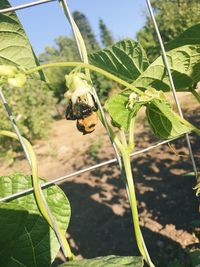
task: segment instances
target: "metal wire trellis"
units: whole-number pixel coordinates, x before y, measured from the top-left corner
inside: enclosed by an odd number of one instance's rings
[[[51,2],[54,2],[58,0],[40,0],[38,1],[32,2],[25,4],[20,5],[13,7],[2,9],[0,10],[0,14],[1,14],[5,13],[19,10],[35,6]]]
[[[106,165],[112,164],[117,162],[117,158],[113,158],[113,159],[97,164],[72,173],[55,179],[45,183],[41,184],[41,188],[46,188],[49,186],[63,182],[75,176],[77,176],[86,172],[88,172],[98,168],[102,167]],[[168,143],[174,140],[181,138],[181,136],[178,137],[171,140],[165,140],[161,142],[154,144],[144,149],[139,150],[135,152],[130,155],[132,157],[142,154],[163,145]],[[26,194],[31,193],[33,192],[33,188],[32,188],[25,190],[11,195],[0,199],[0,202],[8,201],[8,200],[22,196]]]
[[[167,58],[167,57],[164,45],[159,29],[155,18],[150,0],[146,0],[147,5],[154,28],[156,32],[157,36],[161,49],[163,57],[163,61],[166,68],[168,74],[171,87],[173,95],[178,111],[181,118],[183,118],[183,115],[182,111],[177,94],[172,76],[172,75]],[[190,141],[189,136],[188,134],[185,134],[187,144],[190,156],[192,163],[193,169],[196,177],[197,179],[198,173],[194,157]]]
[[[146,0],[149,11],[159,40],[164,58],[164,63],[168,72],[170,80],[171,86],[173,90],[174,97],[178,108],[179,113],[181,117],[183,116],[176,92],[171,73],[170,69],[168,65],[166,54],[161,36],[160,35],[159,31],[152,9],[151,4],[149,0]],[[49,182],[48,182],[41,184],[41,189],[43,189],[49,186],[51,186],[55,184],[63,182],[68,179],[81,174],[95,169],[110,164],[117,162],[119,160],[116,158],[109,160],[89,167],[55,179]],[[3,9],[0,10],[0,14],[32,7],[35,6],[52,2],[56,2],[59,0],[39,0],[41,1],[36,1],[25,4],[19,5],[14,7]],[[146,152],[163,145],[172,141],[173,140],[165,140],[163,141],[152,145],[144,149],[139,150],[131,154],[132,157]],[[7,201],[14,198],[17,198],[26,194],[31,193],[33,192],[33,188],[30,188],[30,189],[19,192],[0,199],[0,202]],[[188,141],[188,135],[186,135],[186,137],[189,149],[191,160],[192,158],[193,167],[196,174],[197,172],[196,165],[195,163],[193,154],[191,148],[190,141]],[[24,149],[23,139],[20,133],[21,132],[18,132],[19,140],[21,140],[22,146]],[[1,91],[0,95],[5,105],[6,101],[6,100]],[[6,107],[7,113],[9,109],[10,110],[8,105],[6,103],[7,109]],[[14,126],[15,122],[11,120],[14,128]],[[174,140],[179,138],[181,137],[179,137],[172,139]],[[25,154],[26,156],[26,150],[24,150]],[[27,156],[27,160],[29,161],[29,159]]]

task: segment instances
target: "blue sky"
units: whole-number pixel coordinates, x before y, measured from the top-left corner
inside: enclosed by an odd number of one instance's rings
[[[76,10],[83,12],[88,18],[97,37],[99,36],[98,21],[101,17],[105,23],[112,32],[116,40],[128,37],[135,38],[137,31],[145,24],[145,13],[146,11],[145,0],[80,0],[68,0],[69,7],[72,12]],[[44,51],[45,46],[52,45],[54,44],[54,39],[61,35],[70,35],[71,31],[70,27],[57,1],[49,3],[23,10],[18,11],[17,13],[23,25],[35,51],[37,54]],[[31,2],[31,0],[10,0],[11,5],[16,5]]]

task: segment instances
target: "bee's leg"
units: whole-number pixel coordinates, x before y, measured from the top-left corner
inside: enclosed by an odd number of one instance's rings
[[[68,105],[65,111],[65,118],[68,120],[76,120],[76,118],[73,112],[73,105],[71,100],[70,100]]]
[[[96,101],[95,100],[95,96],[94,98],[93,94],[91,94],[93,101],[94,105],[93,110],[95,113],[98,109],[98,105]]]

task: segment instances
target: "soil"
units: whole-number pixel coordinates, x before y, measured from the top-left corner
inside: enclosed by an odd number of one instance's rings
[[[192,171],[191,162],[188,155],[188,150],[183,136],[169,145],[163,145],[148,152],[132,157],[132,166],[136,188],[141,227],[147,247],[154,263],[158,267],[167,267],[174,258],[180,256],[185,264],[187,260],[185,256],[185,248],[199,242],[198,236],[194,234],[193,222],[200,219],[198,208],[198,200],[193,189],[196,182],[194,176],[185,176],[185,174]],[[67,195],[70,201],[72,210],[72,216],[68,232],[68,237],[74,254],[81,258],[90,258],[105,255],[139,255],[134,236],[131,216],[125,188],[117,164],[110,164],[67,180],[60,185]],[[39,175],[50,180],[113,158],[115,154],[104,129],[99,123],[96,129],[92,134],[83,136],[76,129],[75,122],[61,120],[53,122],[49,138],[37,141],[34,146],[39,161]],[[141,114],[137,123],[136,132],[136,151],[158,141],[152,134],[145,120]],[[28,164],[18,153],[15,162],[11,165],[1,164],[0,171],[2,175],[9,174],[15,171],[29,171]],[[199,126],[199,115],[200,109],[193,105],[185,107],[190,121]],[[192,134],[191,139],[197,165],[199,167],[199,159],[200,155],[199,138]],[[53,265],[55,266],[62,262],[62,257],[58,257]]]

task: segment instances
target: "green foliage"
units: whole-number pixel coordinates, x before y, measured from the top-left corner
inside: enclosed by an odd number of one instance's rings
[[[185,125],[179,120],[179,116],[174,113],[168,103],[158,100],[153,100],[151,103],[147,104],[146,114],[150,125],[155,135],[162,139],[168,139],[176,137],[189,132],[193,130],[193,128]]]
[[[94,87],[102,104],[106,103],[105,102],[108,98],[109,94],[111,91],[116,85],[114,82],[108,79],[107,79],[101,75],[97,74],[99,73],[91,73],[91,78],[93,82]]]
[[[10,88],[4,85],[3,91],[6,98],[11,107],[14,116],[21,132],[25,136],[29,139],[32,140],[43,137],[48,133],[49,127],[52,120],[52,113],[54,110],[55,101],[50,91],[48,86],[45,82],[33,80],[28,80],[27,84],[22,88]],[[1,118],[0,123],[0,130],[12,130],[12,127],[7,115],[7,114],[3,105],[0,105]],[[7,150],[9,145],[14,143],[12,141],[2,141],[1,144],[1,148]],[[19,145],[15,143],[14,147]],[[1,140],[5,140],[3,137]]]
[[[104,23],[102,19],[100,19],[99,22],[100,35],[102,44],[106,47],[111,45],[115,42],[114,41],[113,37],[110,31],[107,27],[105,23]]]
[[[16,120],[22,133],[29,138],[33,139],[44,136],[47,132],[48,127],[51,120],[51,111],[54,104],[55,103],[51,93],[50,94],[49,89],[45,82],[33,80],[29,80],[23,89],[15,88],[12,89],[7,86],[3,86],[3,90],[7,100],[12,107],[12,113],[16,116]],[[11,13],[0,14],[0,64],[7,65],[15,65],[22,69],[36,67],[38,64],[36,57],[20,22],[14,12],[9,12]],[[4,108],[1,104],[0,109],[1,114],[0,129],[11,129],[11,126]],[[0,4],[0,9],[10,7],[8,0],[3,0]],[[11,142],[5,142],[1,138],[1,148],[6,150]],[[42,71],[40,71],[40,76],[36,77],[44,80],[44,76]],[[16,79],[9,79],[11,82],[16,84]],[[19,72],[18,76],[23,74]]]
[[[131,118],[132,120],[133,115],[133,111],[128,107],[129,95],[124,93],[119,93],[121,94],[116,94],[111,97],[107,102],[107,106],[110,117],[111,116],[113,125],[123,129],[127,131],[129,129],[130,123]],[[119,111],[120,109],[120,113]]]
[[[92,64],[105,70],[129,82],[131,82],[137,78],[149,65],[147,57],[145,52],[141,46],[136,42],[132,40],[125,40],[117,43],[112,46],[99,51],[90,55],[89,59]]]
[[[59,38],[55,39],[55,42],[56,46],[54,47],[47,47],[45,48],[45,52],[40,55],[39,59],[41,63],[53,62],[74,61],[80,61],[80,59],[74,38],[72,38],[60,36]],[[65,75],[71,71],[73,69],[67,68],[56,68],[52,69],[48,69],[44,71],[48,80],[50,84],[50,88],[53,92],[55,97],[60,101],[63,99],[63,96],[66,91],[66,86]]]
[[[38,209],[33,193],[31,193],[16,199],[10,200],[7,205],[1,203],[0,210],[1,215],[6,215],[3,219],[0,215],[0,226],[1,224],[0,233],[1,238],[7,233],[8,240],[13,235],[13,239],[10,245],[12,245],[12,250],[8,251],[8,245],[4,238],[4,247],[8,253],[6,255],[4,250],[3,252],[4,258],[1,257],[0,261],[3,260],[9,261],[8,265],[0,265],[5,267],[22,266],[49,267],[51,262],[53,261],[59,249],[59,244],[54,232],[41,215]],[[71,212],[69,202],[64,193],[58,186],[53,185],[44,190],[43,189],[44,195],[47,200],[48,204],[55,219],[62,230],[65,231],[68,226]],[[32,181],[31,176],[20,174],[15,174],[13,175],[0,177],[0,198],[8,196],[12,193],[13,194],[28,189],[32,187]],[[21,226],[17,226],[17,222],[21,222]],[[11,231],[11,226],[13,227]]]
[[[167,55],[169,64],[172,74],[175,85],[177,91],[186,91],[191,88],[195,88],[196,84],[200,79],[200,38],[198,37],[200,33],[200,23],[187,30],[175,40],[167,45]],[[134,83],[135,87],[146,88],[150,86],[156,89],[166,91],[170,90],[169,80],[167,75],[166,70],[163,64],[162,57],[160,56],[140,75]]]
[[[200,262],[200,250],[197,250],[190,252],[191,261],[192,263],[192,267],[197,267]]]
[[[197,24],[187,29],[181,34],[176,38],[174,39],[170,42],[166,44],[166,50],[168,51],[172,49],[186,45],[199,45],[200,43],[200,24]]]
[[[193,25],[199,23],[199,18],[197,14],[199,9],[199,0],[165,0],[167,1],[158,0],[151,1],[155,14],[156,20],[158,24],[160,32],[164,42],[168,42],[176,38],[181,33]],[[146,19],[146,23],[144,27],[138,32],[137,37],[142,46],[144,47],[147,52],[149,58],[152,62],[160,53],[160,47],[159,47],[156,34],[150,17],[147,15]]]
[[[144,90],[149,87],[152,87],[158,90],[169,91],[170,89],[170,85],[167,73],[161,56],[155,60],[152,64],[149,65],[146,55],[141,45],[131,40],[126,40],[119,42],[112,46],[90,55],[90,62],[95,65],[129,82],[133,82],[133,85]],[[167,55],[173,78],[177,91],[187,91],[195,87],[200,78],[200,41],[199,37],[200,29],[200,23],[190,28],[167,46]]]
[[[59,267],[96,267],[94,266],[103,267],[123,267],[130,266],[139,267],[143,267],[143,261],[142,257],[134,257],[128,256],[124,257],[111,255],[110,256],[96,257],[98,258],[90,259],[85,259],[77,261],[74,261],[60,265]]]
[[[0,266],[7,266],[8,262],[9,262],[12,255],[12,251],[15,249],[19,237],[22,233],[28,215],[28,211],[23,208],[15,203],[0,203],[0,256]]]
[[[138,96],[134,93],[128,91],[115,95],[110,99],[108,100],[107,105],[109,113],[113,121],[113,125],[121,129],[128,131],[130,126],[131,119],[137,115],[137,113],[142,106],[146,106],[146,114],[150,125],[155,135],[162,139],[170,139],[176,137],[194,130],[194,126],[193,128],[192,125],[186,125],[180,118],[172,109],[169,104],[164,97],[162,91],[159,92],[154,89],[147,89],[143,96]]]
[[[23,68],[29,68],[37,66],[38,64],[36,57],[33,51],[29,41],[27,37],[19,20],[14,12],[10,12],[8,13],[0,14],[0,64],[7,65],[17,65]],[[1,0],[0,9],[11,7],[10,6],[9,2],[6,0]],[[44,79],[43,73],[40,71],[40,78]]]

